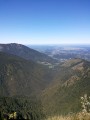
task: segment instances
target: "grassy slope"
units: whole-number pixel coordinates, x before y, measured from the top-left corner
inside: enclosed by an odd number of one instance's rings
[[[65,116],[59,116],[49,117],[45,120],[90,120],[90,114],[87,114],[85,115],[81,113],[78,114]]]
[[[82,94],[88,93],[86,94],[90,95],[90,63],[83,60],[84,61],[78,62],[78,64],[74,63],[76,64],[69,65],[69,67],[64,66],[64,68],[60,74],[58,72],[57,75],[58,75],[56,79],[56,83],[55,85],[55,81],[54,79],[54,84],[53,84],[47,89],[43,91],[42,96],[42,101],[44,108],[43,106],[44,112],[48,115],[52,115],[65,114],[63,115],[73,112],[77,112],[81,110],[80,97],[84,95]],[[78,76],[78,80],[73,81],[73,79],[68,79],[70,78],[74,78],[71,76],[73,76],[76,75]],[[81,71],[81,66],[79,65],[83,65],[82,66],[83,69]],[[63,74],[64,72],[65,79],[61,73]],[[81,64],[82,62],[84,64]],[[74,69],[74,70],[71,69],[75,68]],[[66,77],[65,75],[66,72]],[[67,82],[68,84],[65,83]],[[69,84],[72,83],[74,84]],[[71,72],[72,70],[72,74]],[[64,78],[64,82],[63,80]]]

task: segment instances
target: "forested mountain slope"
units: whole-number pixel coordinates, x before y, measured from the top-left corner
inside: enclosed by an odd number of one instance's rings
[[[19,58],[19,57],[4,53],[1,52],[0,55],[0,95],[7,96],[21,95],[26,96],[30,96],[32,94],[40,92],[41,90],[45,88],[45,87],[48,83],[49,81],[49,77],[48,68],[44,66],[38,64],[34,62],[25,60],[26,59]]]

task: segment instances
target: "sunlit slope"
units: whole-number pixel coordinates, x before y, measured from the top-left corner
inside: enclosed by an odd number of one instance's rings
[[[53,81],[49,87],[42,92],[42,98],[43,108],[44,112],[48,115],[51,115],[66,114],[74,112],[77,112],[81,110],[81,108],[80,97],[84,95],[86,92],[89,96],[90,94],[90,62],[84,61],[86,60],[75,59],[74,60],[70,60],[59,66],[58,67],[56,70],[55,76]]]

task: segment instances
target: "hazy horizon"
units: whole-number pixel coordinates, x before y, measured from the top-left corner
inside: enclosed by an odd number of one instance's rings
[[[0,44],[20,44],[28,46],[90,46],[90,42],[88,45],[88,43],[84,44],[80,43],[72,44],[73,43],[65,44],[67,43],[63,44],[51,44],[53,43],[49,44],[36,44],[38,43],[34,44],[29,44],[31,43],[27,44],[15,42],[8,42],[2,43],[4,42],[1,43],[0,41]]]

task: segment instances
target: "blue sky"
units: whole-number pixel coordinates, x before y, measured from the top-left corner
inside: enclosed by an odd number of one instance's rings
[[[31,44],[90,44],[90,0],[0,0],[0,43],[12,43]]]

